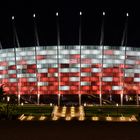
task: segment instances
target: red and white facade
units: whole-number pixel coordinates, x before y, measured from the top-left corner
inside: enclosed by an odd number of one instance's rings
[[[26,94],[110,94],[140,94],[140,48],[129,47],[109,46],[102,46],[84,45],[80,46],[79,45],[75,46],[43,46],[6,49],[0,49],[0,80],[1,84],[4,84],[5,90],[7,94],[15,94],[19,95]]]

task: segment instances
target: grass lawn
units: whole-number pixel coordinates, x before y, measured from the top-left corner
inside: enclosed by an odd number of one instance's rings
[[[113,106],[86,106],[85,108],[84,106],[85,113],[85,117],[100,116],[121,116],[121,115],[125,116],[129,116],[134,115],[140,118],[140,106],[117,106],[119,107]],[[0,104],[0,113],[5,112],[6,114],[8,109],[9,114],[19,115],[23,114],[28,115],[34,115],[36,116],[40,115],[51,116],[51,114],[53,110],[53,106],[45,105],[25,105],[21,106],[15,105],[8,104],[10,105],[4,104]]]

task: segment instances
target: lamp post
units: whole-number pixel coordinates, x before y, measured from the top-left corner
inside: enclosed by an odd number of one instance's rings
[[[59,56],[60,42],[60,33],[59,20],[59,14],[60,13],[56,12],[56,20],[57,34],[57,58],[58,72],[58,99],[57,103],[59,107],[60,105],[60,96],[61,98],[60,89],[60,69],[59,60]]]
[[[36,20],[36,14],[34,12],[33,16],[34,24],[34,30],[36,43],[37,46],[40,46],[38,33]]]
[[[79,15],[80,16],[79,23],[79,39],[80,53],[80,78],[79,91],[80,91],[78,96],[79,100],[79,106],[81,106],[81,43],[82,39],[81,41],[82,37],[81,39],[82,35],[82,13],[80,10]]]
[[[99,77],[100,79],[100,88],[99,101],[101,107],[102,105],[102,80],[103,72],[102,74],[103,69],[104,57],[104,22],[105,16],[105,12],[103,12],[102,15],[103,16],[102,19],[101,29],[100,38],[100,46],[102,46],[102,61],[101,65],[102,63],[101,70],[101,76]]]

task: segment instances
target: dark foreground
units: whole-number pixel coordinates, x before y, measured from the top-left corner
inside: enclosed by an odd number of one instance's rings
[[[67,122],[65,121],[60,121],[52,122],[54,121],[38,122],[29,122],[9,121],[0,121],[0,140],[136,140],[140,139],[140,123],[138,122],[121,123],[115,122],[100,122],[82,121],[84,122],[72,121]]]

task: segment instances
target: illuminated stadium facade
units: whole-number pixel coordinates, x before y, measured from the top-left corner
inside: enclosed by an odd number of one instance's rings
[[[56,96],[58,106],[62,104],[62,97],[69,95],[76,96],[78,99],[78,104],[81,105],[86,103],[85,96],[87,96],[93,99],[90,103],[102,105],[107,104],[117,104],[124,105],[128,104],[139,105],[140,97],[139,98],[140,90],[140,48],[130,47],[127,46],[127,32],[128,12],[126,15],[126,19],[125,26],[122,39],[121,46],[110,46],[104,45],[104,20],[105,12],[103,12],[103,18],[102,22],[101,29],[100,45],[81,45],[81,20],[82,12],[79,13],[80,17],[79,28],[79,45],[60,45],[60,34],[59,25],[58,12],[56,13],[57,29],[57,46],[42,46],[39,44],[39,40],[37,31],[37,27],[35,19],[35,14],[33,14],[36,45],[32,47],[20,47],[20,45],[17,34],[14,22],[14,16],[12,16],[12,21],[14,37],[14,43],[15,48],[5,49],[0,49],[0,80],[3,85],[7,96],[16,95],[18,98],[18,104],[21,104],[21,97],[28,96],[34,96],[37,104],[42,103],[41,96],[45,101],[45,96],[52,95]]]
[[[74,46],[43,46],[6,49],[0,49],[0,80],[4,87],[6,94],[15,94],[19,97],[25,94],[29,95],[32,94],[39,96],[43,94],[57,94],[55,95],[76,94],[80,95],[83,94],[92,95],[96,95],[100,97],[100,103],[103,96],[106,95],[119,95],[121,104],[123,104],[123,100],[127,98],[130,95],[135,95],[138,99],[138,94],[140,94],[140,48],[129,47],[109,46],[100,46],[86,45],[88,46],[80,45]]]

